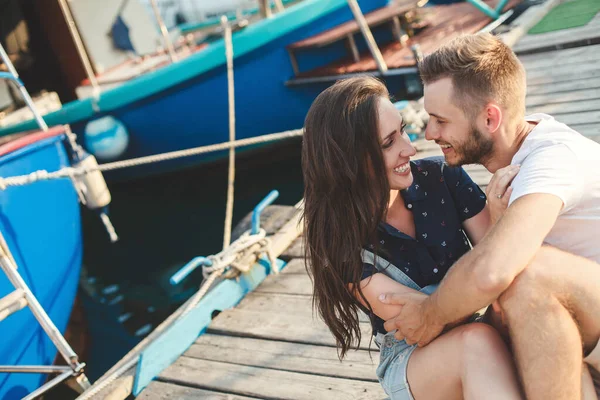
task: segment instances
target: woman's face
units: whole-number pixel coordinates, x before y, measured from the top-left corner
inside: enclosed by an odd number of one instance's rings
[[[408,188],[414,182],[409,163],[410,157],[416,154],[416,150],[412,145],[408,136],[405,132],[402,118],[399,112],[387,98],[381,98],[378,105],[379,121],[379,137],[381,146],[390,189],[395,190],[400,190]]]

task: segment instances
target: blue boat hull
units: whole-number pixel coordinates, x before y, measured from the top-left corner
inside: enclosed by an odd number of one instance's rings
[[[59,330],[64,334],[74,302],[80,273],[82,253],[82,241],[79,204],[76,192],[68,178],[8,188],[0,194],[0,228],[17,263],[19,272]],[[0,322],[0,365],[52,365],[58,351],[27,308]],[[0,157],[0,176],[6,177],[25,174],[42,169],[53,171],[70,165],[69,157],[63,144],[64,134],[41,140]],[[0,374],[0,399],[4,400],[21,398],[43,384],[47,376],[38,374]],[[0,271],[0,297],[14,290],[6,276]]]
[[[174,64],[137,78],[102,94],[95,108],[89,99],[67,104],[61,110],[44,117],[50,125],[69,123],[75,132],[82,136],[88,121],[108,115],[121,122],[128,132],[129,142],[127,149],[118,159],[132,158],[228,141],[228,116],[227,83],[223,40],[211,44],[208,48]],[[302,127],[306,113],[312,102],[325,85],[302,87],[287,87],[284,82],[295,76],[285,46],[336,26],[353,18],[345,0],[306,0],[269,20],[263,20],[234,35],[234,55],[236,122],[236,137],[240,139]],[[342,42],[324,48],[318,56],[297,55],[303,71],[347,55]],[[228,153],[222,152],[191,159],[180,160],[145,168],[143,174],[175,169],[221,158]],[[360,5],[364,13],[388,4],[386,0],[361,0]],[[0,135],[27,127],[23,125],[1,130]]]

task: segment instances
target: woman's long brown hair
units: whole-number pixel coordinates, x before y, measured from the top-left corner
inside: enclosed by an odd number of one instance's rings
[[[384,218],[389,198],[389,187],[378,132],[378,103],[380,98],[389,96],[386,86],[376,79],[364,76],[340,81],[322,92],[313,103],[306,117],[302,151],[302,164],[304,179],[304,215],[307,267],[312,277],[314,288],[313,305],[336,339],[340,360],[354,344],[359,345],[361,337],[358,315],[360,306],[356,299],[355,293],[367,304],[360,287],[363,266],[360,251],[367,243],[376,243],[377,224]]]

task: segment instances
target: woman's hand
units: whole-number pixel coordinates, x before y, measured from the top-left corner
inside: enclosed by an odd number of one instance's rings
[[[494,225],[502,216],[508,206],[509,200],[512,193],[512,187],[510,185],[519,170],[520,166],[510,165],[496,171],[492,177],[486,189],[486,194],[491,216],[491,224]]]

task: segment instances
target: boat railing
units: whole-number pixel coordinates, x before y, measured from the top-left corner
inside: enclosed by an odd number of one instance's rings
[[[18,271],[17,264],[2,233],[0,231],[0,266],[15,290],[7,295],[0,299],[0,321],[15,313],[27,307],[31,310],[32,314],[54,344],[66,362],[68,366],[26,365],[0,365],[0,373],[12,373],[59,374],[28,395],[23,399],[32,399],[45,393],[52,388],[64,381],[70,380],[70,385],[78,391],[82,392],[90,387],[90,383],[83,371],[86,363],[80,362],[77,355],[52,321],[27,284]],[[42,131],[48,131],[48,127],[45,123],[20,79],[16,70],[2,46],[0,44],[0,57],[6,66],[9,72],[0,74],[0,79],[8,79],[17,84],[25,101],[32,111]]]

